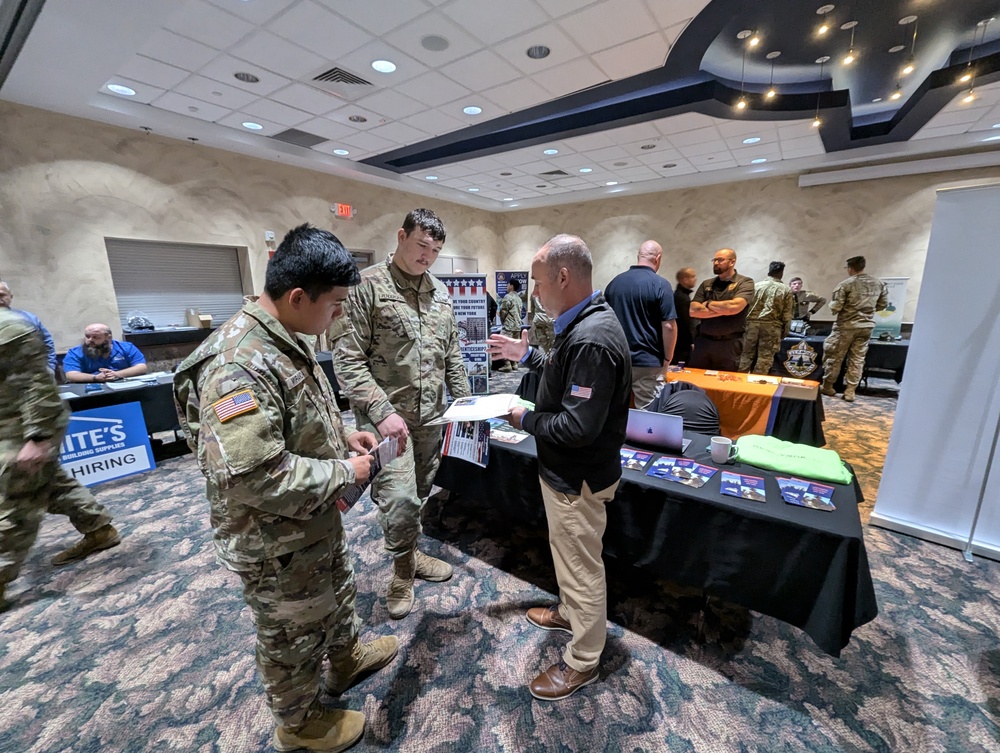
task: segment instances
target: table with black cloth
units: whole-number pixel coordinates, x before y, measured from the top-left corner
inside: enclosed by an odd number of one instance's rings
[[[781,348],[776,356],[771,374],[823,381],[823,359],[825,336],[792,336],[783,339]],[[902,381],[908,347],[908,340],[894,341],[869,340],[862,379],[866,381],[870,373],[876,371],[889,373],[898,384]],[[811,356],[807,350],[804,354],[797,354],[794,349],[804,340],[816,355]],[[835,385],[838,391],[843,391],[846,357]],[[789,359],[789,350],[793,353]]]
[[[863,498],[858,484],[835,485],[833,513],[790,505],[782,501],[775,474],[735,462],[727,469],[766,478],[766,503],[752,502],[720,494],[721,471],[699,489],[625,469],[614,500],[609,503],[604,545],[604,558],[636,567],[679,584],[702,589],[704,593],[767,615],[803,629],[823,651],[836,657],[848,643],[854,629],[874,619],[878,612],[857,505]],[[487,503],[500,517],[543,527],[546,523],[538,480],[534,438],[530,436],[517,445],[492,441],[487,468],[444,457],[435,483],[457,495],[456,505],[464,496]],[[707,436],[685,433],[692,441],[684,456],[711,466]]]

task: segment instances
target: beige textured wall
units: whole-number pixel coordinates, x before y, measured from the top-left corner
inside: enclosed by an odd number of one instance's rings
[[[121,333],[104,238],[113,237],[248,247],[255,291],[262,287],[267,255],[262,233],[274,229],[279,240],[288,228],[306,221],[333,230],[348,247],[374,249],[378,260],[395,247],[395,234],[408,210],[427,205],[439,213],[449,229],[444,255],[481,255],[481,269],[493,268],[503,221],[500,215],[257,159],[11,104],[0,101],[0,272],[15,291],[14,306],[35,312],[51,331],[60,351],[78,343],[88,322],[104,321]],[[336,200],[354,203],[359,217],[352,221],[335,221],[328,207]]]

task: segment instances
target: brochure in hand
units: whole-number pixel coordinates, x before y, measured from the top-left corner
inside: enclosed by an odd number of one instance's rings
[[[427,425],[443,424],[451,422],[459,422],[478,421],[508,415],[514,407],[519,406],[534,410],[534,404],[523,400],[515,394],[496,394],[492,395],[479,395],[460,398],[455,400],[440,418],[430,421]]]
[[[368,453],[376,457],[371,465],[370,475],[368,481],[352,486],[336,501],[336,505],[341,512],[345,513],[353,507],[370,485],[372,480],[386,464],[400,456],[400,448],[398,438],[388,437]]]
[[[490,427],[490,439],[506,443],[517,444],[524,440],[528,435],[528,433],[520,429],[515,428],[509,423],[500,418],[487,419]]]
[[[643,471],[647,463],[652,457],[653,453],[623,447],[620,451],[622,468],[638,471]]]
[[[701,465],[691,459],[667,457],[659,457],[646,473],[646,475],[681,483],[693,488],[700,488],[717,472],[717,468]]]
[[[470,462],[481,467],[486,467],[488,459],[490,432],[490,425],[487,420],[481,421],[466,421],[449,423],[445,432],[442,450],[442,455],[452,457]]]
[[[837,507],[832,503],[833,487],[818,483],[795,478],[778,477],[777,479],[782,496],[786,503],[826,511],[834,511]]]
[[[722,471],[720,490],[722,494],[759,502],[766,502],[765,482],[763,478],[736,473],[728,471]]]

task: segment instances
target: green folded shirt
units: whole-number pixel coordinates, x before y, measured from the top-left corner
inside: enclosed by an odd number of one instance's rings
[[[790,474],[797,477],[848,485],[852,480],[852,474],[835,451],[784,441],[771,436],[747,435],[738,439],[736,443],[738,450],[737,458],[744,463],[766,469]]]

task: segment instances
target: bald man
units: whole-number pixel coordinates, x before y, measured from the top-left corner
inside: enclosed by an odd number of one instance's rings
[[[12,307],[13,293],[8,283],[0,280],[0,308],[6,308],[17,314],[30,323],[41,336],[45,344],[47,356],[47,364],[50,371],[54,373],[57,366],[57,360],[53,338],[47,329],[36,315],[28,311],[17,309]]]
[[[68,382],[97,383],[114,381],[147,373],[148,368],[144,356],[133,344],[113,339],[110,327],[100,323],[93,323],[86,328],[82,345],[70,349],[64,358],[63,365],[64,376]]]
[[[685,363],[690,360],[691,350],[696,329],[690,317],[691,296],[697,284],[696,271],[690,267],[679,269],[676,275],[677,284],[674,290],[674,303],[677,316],[677,338],[671,363]]]
[[[736,273],[737,254],[733,249],[724,248],[717,251],[712,258],[715,277],[702,282],[695,293],[690,309],[691,317],[700,321],[699,331],[694,341],[693,352],[689,365],[698,368],[736,372],[738,368],[742,352],[748,307],[754,300],[754,279]]]
[[[606,287],[605,297],[624,330],[629,347],[632,370],[632,390],[636,408],[646,408],[655,398],[659,378],[672,358],[677,337],[676,316],[673,293],[668,281],[658,275],[663,253],[660,244],[648,239],[640,246],[636,264],[614,278]]]

